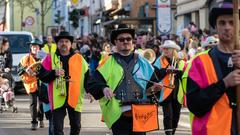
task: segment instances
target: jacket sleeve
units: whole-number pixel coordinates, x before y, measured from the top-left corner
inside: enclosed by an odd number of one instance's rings
[[[26,72],[25,70],[27,69],[21,65],[23,64],[19,63],[17,69],[17,74],[20,76]]]
[[[195,115],[199,117],[204,115],[211,110],[214,105],[224,93],[226,88],[224,83],[223,80],[221,80],[216,83],[212,84],[207,87],[203,89],[200,88],[197,83],[193,81],[189,76],[187,79],[187,105],[190,111]]]
[[[12,54],[12,53],[13,52],[9,51],[7,53],[7,58],[5,68],[10,68],[11,70],[12,66],[12,61],[13,63]]]
[[[85,75],[85,79],[84,86],[87,93],[89,93],[97,100],[103,97],[104,96],[103,91],[103,90],[105,87],[109,87],[106,82],[105,80],[98,70],[97,69],[93,76],[90,76],[89,74],[89,70],[88,70]]]
[[[157,77],[158,81],[158,82],[162,80],[167,74],[167,72],[166,68],[162,68],[160,69],[154,66],[154,71]]]
[[[42,82],[47,83],[54,81],[57,77],[55,74],[55,70],[51,70],[49,71],[47,70],[41,65],[38,70],[37,76]]]

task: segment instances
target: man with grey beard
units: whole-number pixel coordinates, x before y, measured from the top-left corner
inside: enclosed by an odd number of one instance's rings
[[[71,128],[70,135],[76,135],[80,134],[81,124],[81,115],[82,107],[84,96],[84,87],[83,89],[84,75],[88,69],[88,65],[84,58],[79,53],[75,53],[71,47],[72,43],[73,43],[74,37],[67,32],[63,31],[55,38],[57,45],[57,49],[55,53],[53,52],[46,57],[42,63],[38,76],[40,80],[48,84],[48,91],[50,106],[53,114],[53,118],[54,134],[57,135],[64,135],[63,129],[64,123],[64,119],[66,115],[66,109],[69,116],[70,124]]]

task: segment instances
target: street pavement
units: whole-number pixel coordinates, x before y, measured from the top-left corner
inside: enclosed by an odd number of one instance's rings
[[[17,95],[16,98],[16,104],[18,108],[18,113],[12,113],[10,109],[0,114],[0,135],[33,135],[31,134],[38,135],[47,135],[48,133],[48,121],[44,119],[45,126],[46,127],[41,129],[39,128],[35,131],[30,130],[31,124],[30,125],[31,118],[29,110],[29,100],[27,95]],[[89,101],[87,98],[84,103],[83,111],[81,117],[81,125],[82,123],[81,135],[112,135],[111,131],[109,130],[103,122],[101,122],[101,112],[97,101],[92,102],[94,103],[89,103]],[[189,135],[191,134],[190,129],[188,111],[186,108],[182,108],[181,113],[180,120],[178,128],[176,132],[176,135]],[[159,106],[159,125],[160,129],[159,130],[147,133],[147,135],[164,135],[163,126],[163,122],[162,124],[163,119],[162,112],[161,108]],[[66,116],[64,124],[64,130],[65,134],[69,134],[70,133],[69,122],[68,117]]]

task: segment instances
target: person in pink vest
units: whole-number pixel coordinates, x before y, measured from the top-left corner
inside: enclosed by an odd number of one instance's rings
[[[197,56],[189,63],[183,76],[183,81],[187,91],[187,105],[189,109],[195,116],[191,119],[192,123],[192,135],[236,135],[237,133],[236,113],[237,109],[236,102],[236,86],[240,84],[240,50],[233,50],[234,43],[233,8],[232,1],[228,0],[217,2],[217,6],[212,8],[210,12],[209,18],[209,22],[212,28],[215,28],[219,36],[219,44],[211,49],[201,53]]]
[[[48,83],[48,94],[51,111],[52,111],[54,132],[55,135],[62,135],[64,134],[63,130],[64,126],[64,119],[67,111],[70,123],[70,135],[79,135],[81,127],[81,114],[84,96],[84,76],[88,69],[88,65],[83,56],[78,53],[75,53],[71,47],[74,39],[68,32],[62,30],[59,35],[54,38],[57,44],[57,48],[56,52],[52,52],[46,56],[42,63],[42,66],[40,67],[38,75],[39,79],[45,83]]]

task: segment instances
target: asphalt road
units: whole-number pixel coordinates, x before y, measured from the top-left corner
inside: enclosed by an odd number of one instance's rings
[[[35,131],[31,131],[30,128],[31,124],[30,123],[31,119],[29,109],[29,100],[27,95],[16,95],[16,104],[18,108],[18,113],[12,113],[10,109],[0,114],[0,135],[33,135],[31,134],[38,135],[47,135],[48,133],[48,121],[44,120],[45,124],[45,128],[40,129],[40,128]],[[89,100],[85,100],[81,120],[82,118],[81,125],[82,123],[81,135],[111,135],[111,131],[107,128],[103,122],[101,122],[101,114],[99,106],[97,101],[92,102],[90,105]],[[181,112],[180,120],[178,128],[176,132],[176,135],[190,135],[190,127],[189,123],[188,110],[184,107]],[[164,135],[163,127],[162,122],[162,111],[160,107],[159,110],[159,123],[160,129],[156,131],[147,133],[149,135]],[[70,134],[68,117],[66,117],[65,120],[64,126],[64,130],[65,134]]]

